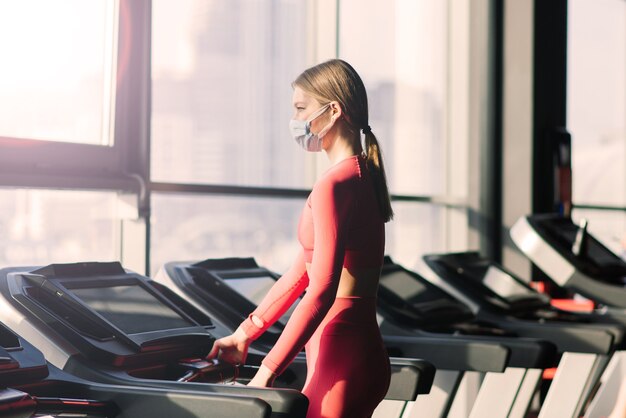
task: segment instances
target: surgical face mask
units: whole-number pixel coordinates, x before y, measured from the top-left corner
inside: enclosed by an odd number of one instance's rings
[[[289,128],[294,139],[301,147],[307,151],[314,152],[318,152],[322,150],[322,139],[323,137],[333,125],[334,121],[332,121],[317,134],[310,132],[311,122],[324,113],[329,108],[330,104],[327,104],[314,113],[308,120],[298,120],[292,119],[289,124]]]

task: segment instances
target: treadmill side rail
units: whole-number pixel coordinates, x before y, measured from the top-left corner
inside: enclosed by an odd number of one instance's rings
[[[454,340],[447,338],[400,336],[389,336],[383,335],[383,340],[391,355],[414,358],[426,358],[438,369],[465,371],[501,372],[506,368],[510,353],[508,349],[502,345],[491,342],[482,342],[470,339],[461,338]],[[458,356],[461,344],[465,352],[465,356]]]
[[[435,367],[429,362],[424,360],[390,357],[391,369],[391,383],[385,398],[389,400],[413,401],[417,398],[418,394],[429,394],[435,375]]]

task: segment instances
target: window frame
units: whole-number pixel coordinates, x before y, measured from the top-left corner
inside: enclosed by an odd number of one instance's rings
[[[146,134],[145,122],[147,118],[144,102],[149,99],[148,83],[139,81],[149,72],[149,51],[145,47],[149,34],[146,30],[146,15],[149,16],[150,0],[111,0],[117,3],[113,9],[117,11],[116,34],[117,44],[113,51],[117,56],[113,59],[115,76],[112,85],[115,104],[110,115],[112,146],[107,146],[0,136],[0,186],[121,190],[138,192],[142,186],[134,174],[145,170],[138,165],[145,140],[136,140]]]

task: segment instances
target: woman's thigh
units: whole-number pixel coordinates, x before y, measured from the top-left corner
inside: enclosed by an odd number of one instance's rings
[[[377,405],[383,398],[389,386],[389,364],[387,355],[379,336],[368,332],[360,333],[349,332],[341,334],[322,335],[319,342],[313,369],[308,371],[308,383],[303,390],[309,399],[310,403],[308,418],[363,417],[369,417]]]

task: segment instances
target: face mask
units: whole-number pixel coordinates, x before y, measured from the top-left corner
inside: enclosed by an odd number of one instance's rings
[[[296,142],[304,149],[311,152],[318,152],[322,150],[322,139],[323,137],[333,125],[334,121],[332,121],[317,134],[311,132],[310,129],[312,121],[323,114],[330,105],[331,104],[327,104],[314,113],[308,120],[296,120],[292,119],[289,124],[290,131]]]

